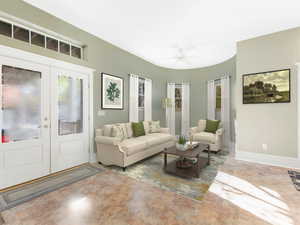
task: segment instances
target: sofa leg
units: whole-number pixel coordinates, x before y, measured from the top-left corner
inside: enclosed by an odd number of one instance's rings
[[[126,167],[123,167],[123,172],[127,171],[126,170]]]

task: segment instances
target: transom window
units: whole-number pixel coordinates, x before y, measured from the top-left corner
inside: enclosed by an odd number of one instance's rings
[[[33,31],[32,29],[19,25],[5,21],[0,20],[0,35],[3,35],[7,37],[26,42],[32,45],[37,46],[44,48],[74,57],[82,60],[83,51],[83,47],[78,46],[70,42],[53,37],[48,35],[41,32]]]

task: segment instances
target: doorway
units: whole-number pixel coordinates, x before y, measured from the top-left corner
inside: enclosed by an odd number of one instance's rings
[[[85,163],[89,161],[89,128],[88,117],[89,109],[88,105],[89,99],[88,76],[68,70],[40,64],[4,56],[0,56],[0,70],[2,74],[1,78],[0,101],[1,106],[0,121],[1,138],[0,147],[0,189],[32,180],[59,171]]]

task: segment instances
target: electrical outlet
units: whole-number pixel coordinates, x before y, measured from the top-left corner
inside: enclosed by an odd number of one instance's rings
[[[268,149],[268,148],[267,144],[262,144],[262,149],[263,151],[267,151]]]

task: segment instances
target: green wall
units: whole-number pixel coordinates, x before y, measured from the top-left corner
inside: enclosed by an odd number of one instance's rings
[[[297,103],[297,69],[295,64],[300,62],[300,28],[296,28],[239,42],[237,46],[237,79],[236,90],[237,96],[236,100],[237,118],[237,147],[238,151],[252,152],[257,153],[262,153],[279,156],[297,157],[298,148],[297,143],[297,122],[298,118]],[[284,69],[291,68],[291,102],[278,104],[252,104],[242,105],[242,75],[244,74]],[[267,144],[267,150],[263,150],[262,145]]]
[[[102,40],[63,21],[20,0],[1,0],[1,10],[9,14],[45,28],[75,40],[77,40],[88,46],[85,52],[85,60],[80,60],[45,49],[29,45],[23,42],[0,36],[0,45],[4,45],[16,48],[65,61],[89,67],[95,69],[94,80],[94,115],[95,127],[99,127],[106,123],[125,122],[129,120],[128,109],[128,73],[141,74],[153,80],[153,119],[157,120],[161,120],[163,125],[165,122],[165,113],[161,106],[161,99],[166,96],[166,85],[167,81],[191,81],[191,124],[195,126],[198,119],[206,117],[206,88],[205,84],[206,80],[213,79],[226,75],[231,75],[234,82],[235,78],[235,57],[221,64],[205,68],[188,70],[176,70],[168,69],[156,66],[148,62]],[[124,110],[105,110],[106,115],[101,117],[97,116],[97,112],[100,108],[100,75],[101,71],[123,77],[125,86]]]

